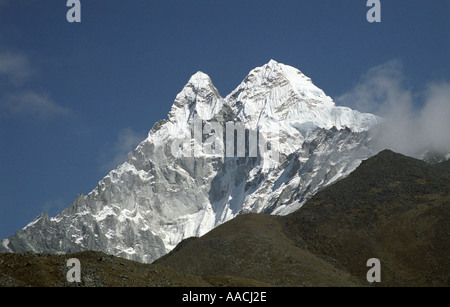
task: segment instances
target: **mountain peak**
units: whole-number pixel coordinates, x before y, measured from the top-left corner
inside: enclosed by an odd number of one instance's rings
[[[181,92],[177,95],[171,110],[169,114],[169,118],[173,118],[176,122],[187,122],[191,117],[193,113],[191,112],[196,112],[205,120],[213,117],[221,108],[223,104],[222,100],[223,100],[215,86],[213,85],[212,81],[208,75],[200,71],[191,76],[188,82],[184,87]]]
[[[176,97],[166,120],[160,121],[141,144],[128,157],[127,162],[112,171],[86,196],[81,196],[67,209],[54,218],[41,219],[0,244],[0,251],[66,252],[93,249],[144,262],[152,261],[173,248],[184,238],[200,235],[243,212],[289,213],[300,206],[312,193],[354,169],[359,161],[370,153],[364,132],[348,138],[349,133],[363,131],[376,121],[371,117],[352,110],[335,107],[333,102],[305,76],[297,69],[271,60],[266,65],[254,69],[235,91],[222,99],[208,75],[200,71],[194,74]],[[250,159],[250,131],[257,132],[257,145],[273,148],[280,161],[260,155],[255,159]],[[235,148],[237,157],[229,156],[219,150],[227,144],[234,143],[236,139]],[[227,137],[227,123],[233,124],[236,129]],[[249,153],[240,158],[238,146]],[[240,137],[239,127],[245,128],[244,138]],[[343,127],[349,127],[351,131],[339,131]]]
[[[255,87],[260,87],[262,86],[268,89],[287,86],[291,88],[297,96],[303,99],[323,100],[326,96],[324,92],[321,89],[314,85],[310,78],[305,75],[298,69],[271,59],[268,63],[260,67],[258,67],[250,71],[250,72],[244,80],[240,87],[248,88]]]
[[[212,81],[208,75],[200,71],[191,76],[189,80],[182,90],[177,96],[175,101],[175,105],[179,107],[183,105],[187,102],[189,106],[198,99],[196,98],[207,96],[211,96],[211,94],[216,98],[220,98],[220,95],[215,87],[212,82]]]
[[[277,66],[279,64],[276,60],[272,59],[270,59],[270,61],[265,65],[270,66]]]
[[[188,80],[188,84],[198,85],[207,84],[212,84],[212,82],[210,78],[207,74],[200,71],[199,71],[192,75],[189,81]]]

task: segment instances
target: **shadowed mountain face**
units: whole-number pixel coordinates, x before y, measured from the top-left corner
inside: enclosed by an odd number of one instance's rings
[[[318,193],[300,209],[290,215],[282,217],[263,215],[243,215],[213,230],[201,238],[183,241],[175,250],[155,262],[170,266],[177,271],[203,276],[214,276],[233,275],[262,281],[273,285],[322,286],[370,285],[365,278],[369,268],[365,265],[369,258],[379,258],[381,266],[381,286],[431,286],[450,285],[450,230],[449,226],[450,202],[450,177],[447,162],[433,165],[386,150],[365,161],[348,177]]]

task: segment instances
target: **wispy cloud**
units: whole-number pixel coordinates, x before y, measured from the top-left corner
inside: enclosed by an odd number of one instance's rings
[[[56,199],[50,200],[45,202],[42,206],[42,210],[51,216],[52,215],[56,212],[60,212],[63,209],[67,207],[67,205],[62,198],[58,198]]]
[[[365,74],[354,88],[336,99],[338,104],[347,105],[360,111],[374,113],[384,118],[384,123],[373,131],[378,144],[381,149],[388,148],[404,154],[417,157],[429,150],[443,152],[450,152],[450,122],[448,118],[450,111],[450,82],[430,83],[424,92],[417,92],[407,87],[402,65],[399,61],[395,60],[371,69]]]
[[[392,108],[410,108],[412,99],[412,92],[406,89],[404,82],[403,67],[400,61],[396,60],[392,60],[382,65],[371,68],[360,79],[357,85],[350,91],[336,98],[336,103],[345,105],[363,112],[373,113],[385,117]]]
[[[135,149],[145,138],[145,134],[136,132],[131,128],[129,127],[120,130],[114,143],[105,147],[109,148],[101,156],[102,163],[101,164],[102,171],[109,171],[116,168],[127,160],[128,153]]]
[[[10,92],[2,93],[0,100],[0,112],[6,112],[15,115],[27,116],[41,120],[47,120],[63,116],[73,116],[74,114],[72,110],[66,107],[61,106],[52,100],[47,94],[39,93],[33,90],[25,89],[25,83],[36,76],[37,69],[32,64],[32,62],[27,54],[19,52],[13,52],[3,49],[0,53],[0,82],[8,88]]]
[[[60,116],[73,116],[73,112],[68,108],[62,107],[51,100],[47,95],[34,92],[35,91],[25,91],[20,93],[8,95],[2,98],[0,106],[5,110],[11,114],[18,115],[30,116],[37,119],[46,120]]]
[[[420,132],[419,139],[424,140],[424,146],[428,146],[438,151],[450,151],[450,82],[442,82],[440,83],[434,83],[429,85],[425,94],[426,96],[425,104],[419,115]]]
[[[0,77],[6,78],[10,82],[17,86],[21,85],[32,75],[34,71],[30,62],[29,58],[24,54],[8,52],[0,52]]]

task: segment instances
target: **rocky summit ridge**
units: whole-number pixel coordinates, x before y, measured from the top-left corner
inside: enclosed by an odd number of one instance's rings
[[[223,223],[243,213],[262,213],[285,215],[295,211],[319,190],[348,175],[365,159],[376,153],[368,129],[382,121],[379,117],[339,106],[298,69],[273,61],[252,70],[235,90],[225,97],[221,96],[209,77],[201,72],[195,73],[176,97],[167,118],[156,123],[147,136],[128,157],[126,161],[104,177],[88,195],[79,195],[72,204],[55,217],[42,214],[14,235],[0,242],[0,252],[27,252],[64,254],[90,250],[97,251],[141,262],[150,262],[166,254],[185,238],[202,235]],[[230,142],[226,133],[218,137],[217,132],[222,127],[225,133],[227,123],[246,128],[245,156],[233,155],[212,155],[204,152],[207,146],[216,150]],[[267,137],[266,142],[278,155],[276,161],[248,154],[250,131],[256,131]],[[232,143],[237,147],[233,130]],[[202,133],[196,135],[196,124]]]

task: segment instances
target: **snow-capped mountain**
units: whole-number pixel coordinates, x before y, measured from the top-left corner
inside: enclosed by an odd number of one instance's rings
[[[239,214],[247,212],[261,212],[284,215],[297,209],[318,190],[350,173],[364,160],[375,153],[367,130],[381,121],[379,117],[335,105],[333,101],[307,77],[297,69],[271,60],[268,64],[252,70],[237,88],[225,98],[221,97],[208,76],[201,72],[196,73],[176,97],[167,119],[156,123],[146,138],[128,157],[127,161],[111,172],[87,196],[79,195],[72,205],[53,218],[43,214],[13,236],[0,242],[0,252],[17,252],[30,251],[48,253],[70,253],[85,250],[96,250],[119,256],[144,262],[150,262],[165,254],[187,237],[199,236]],[[277,159],[266,158],[260,154],[255,156],[250,148],[252,131],[258,131],[259,141],[265,137],[266,148],[277,154]],[[226,128],[229,123],[247,128],[247,139],[241,143],[235,139],[234,132],[228,133]],[[230,156],[226,150],[231,143],[236,150],[236,155]],[[239,147],[245,144],[245,158],[239,155]],[[209,154],[213,148],[216,154]]]

